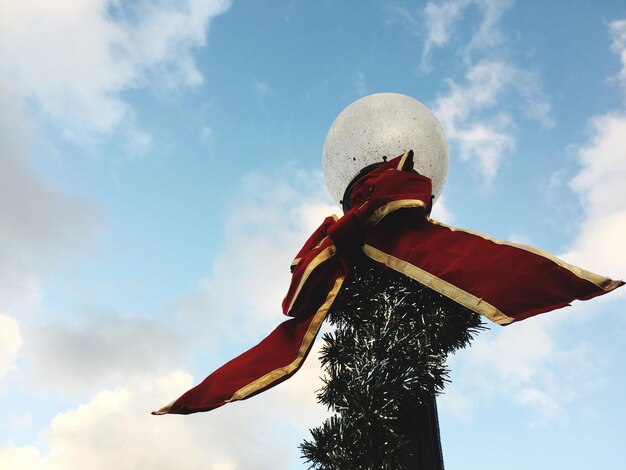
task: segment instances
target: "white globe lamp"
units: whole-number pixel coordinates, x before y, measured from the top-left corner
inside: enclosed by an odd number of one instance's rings
[[[369,166],[397,156],[409,150],[414,150],[414,167],[417,172],[431,179],[435,199],[440,195],[447,177],[449,162],[448,145],[443,131],[437,119],[427,107],[417,100],[406,95],[394,93],[378,93],[361,98],[348,106],[339,114],[332,124],[325,139],[323,150],[323,169],[324,177],[330,193],[334,201],[340,203],[348,186],[359,172]]]

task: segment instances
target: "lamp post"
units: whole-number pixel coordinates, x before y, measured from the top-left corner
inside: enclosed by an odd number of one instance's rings
[[[317,442],[303,444],[304,455],[321,468],[343,467],[366,468],[370,465],[399,465],[402,469],[443,470],[443,462],[435,396],[444,382],[424,380],[424,376],[445,373],[443,362],[448,352],[467,339],[467,331],[481,324],[478,316],[430,291],[424,286],[403,276],[387,272],[362,260],[355,262],[348,284],[330,310],[329,317],[337,328],[335,335],[327,335],[322,359],[330,376],[318,398],[337,412],[339,421],[331,422],[313,432]],[[414,151],[415,171],[432,179],[434,200],[440,195],[447,175],[449,158],[446,140],[440,125],[428,108],[418,101],[405,95],[385,93],[364,97],[342,111],[331,126],[324,145],[323,166],[326,183],[334,200],[342,205],[345,211],[351,209],[350,190],[357,181],[383,161],[410,149]],[[460,328],[447,343],[436,337],[443,332],[435,326],[429,331],[429,324],[444,323],[443,330],[450,335],[450,325],[444,324],[453,318],[462,319]],[[404,358],[397,357],[397,351],[407,347],[415,349]],[[403,378],[407,383],[401,384],[397,375],[415,369]],[[407,336],[422,339],[413,343],[405,340]],[[426,356],[438,356],[432,364],[427,362]],[[370,352],[368,343],[383,352]],[[387,421],[375,418],[377,413],[384,414]],[[364,403],[345,403],[350,400]],[[396,445],[398,449],[384,448]]]
[[[439,470],[443,469],[435,397],[443,388],[447,372],[445,361],[447,354],[468,344],[474,333],[481,329],[479,314],[502,326],[569,305],[574,300],[587,300],[610,292],[625,284],[569,264],[537,248],[513,243],[442,224],[427,217],[432,204],[441,191],[448,167],[447,145],[438,122],[424,105],[404,95],[382,94],[362,98],[345,109],[333,123],[324,146],[324,172],[331,195],[347,209],[343,218],[325,222],[319,233],[326,235],[319,243],[339,254],[347,284],[339,293],[328,315],[337,328],[334,334],[326,334],[321,359],[328,376],[317,399],[337,413],[320,427],[312,430],[314,441],[302,444],[304,457],[319,468]],[[413,149],[387,162],[384,155],[394,155]]]

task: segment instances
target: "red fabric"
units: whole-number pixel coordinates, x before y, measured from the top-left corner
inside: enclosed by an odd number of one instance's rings
[[[568,305],[573,300],[586,300],[607,292],[603,289],[589,281],[581,278],[547,258],[512,246],[503,245],[470,233],[454,230],[425,220],[412,226],[404,226],[401,232],[390,226],[373,231],[364,242],[418,267],[483,300],[517,321]]]
[[[427,178],[419,175],[413,171],[412,151],[406,158],[402,155],[379,165],[361,177],[354,185],[349,196],[352,203],[352,207],[356,207],[370,199],[374,188],[379,187],[383,184],[380,176],[384,175],[388,176],[393,174],[397,177],[404,173],[412,173],[414,177],[418,175],[421,180],[428,180],[428,185],[431,181]],[[406,186],[398,184],[386,185],[387,194],[393,194],[394,191],[398,194],[409,194],[414,187]],[[427,198],[430,198],[430,190],[428,190]],[[402,183],[406,183],[405,179]]]
[[[293,318],[284,322],[258,344],[249,350],[225,364],[210,375],[202,382],[182,395],[170,408],[169,413],[180,414],[188,414],[196,412],[212,410],[225,404],[233,395],[238,390],[273,370],[286,365],[285,358],[291,358],[296,357],[300,343],[313,317]]]
[[[224,365],[175,401],[155,414],[173,413],[186,414],[214,409],[229,401],[247,398],[281,382],[297,371],[313,343],[312,337],[308,343],[304,340],[316,314],[326,314],[321,307],[327,300],[337,280],[347,274],[355,257],[362,256],[363,246],[373,247],[389,259],[393,259],[454,287],[456,294],[445,294],[458,301],[459,292],[466,293],[477,301],[475,311],[482,313],[480,303],[486,303],[508,317],[507,321],[517,321],[567,305],[575,299],[586,300],[621,286],[623,282],[602,278],[600,285],[577,275],[569,268],[543,255],[430,221],[425,215],[429,212],[431,197],[431,181],[413,171],[412,152],[380,165],[356,183],[351,194],[353,208],[340,219],[328,217],[306,242],[294,261],[292,281],[283,304],[283,312],[293,318],[284,322],[256,346]],[[236,392],[270,373],[298,361],[297,367],[258,387],[244,396],[235,396]],[[404,272],[391,260],[387,266]],[[378,210],[384,210],[384,216],[380,218],[376,215]],[[392,206],[399,201],[409,201],[404,205]]]
[[[361,205],[345,214],[342,219],[349,215],[353,210],[361,217],[365,218],[370,215],[377,209],[394,201],[405,200],[418,200],[423,202],[426,210],[430,208],[431,202],[432,183],[429,178],[410,171],[400,171],[393,169],[389,169],[380,173],[377,178],[368,178],[364,184],[356,184],[351,197],[353,201],[362,201]]]

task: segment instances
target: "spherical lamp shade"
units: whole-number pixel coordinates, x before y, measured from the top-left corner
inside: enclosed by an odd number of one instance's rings
[[[329,129],[323,148],[323,172],[329,191],[335,202],[340,202],[348,185],[360,170],[371,164],[383,161],[383,157],[392,158],[408,150],[414,150],[415,170],[432,179],[434,198],[440,195],[447,176],[449,161],[448,145],[441,126],[431,111],[419,101],[406,95],[391,93],[380,93],[364,97],[352,103],[339,114]]]

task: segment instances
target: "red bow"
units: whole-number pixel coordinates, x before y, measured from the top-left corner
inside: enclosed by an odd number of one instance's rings
[[[575,299],[586,300],[608,292],[624,284],[578,268],[533,247],[514,244],[444,225],[428,218],[431,201],[431,181],[413,171],[412,152],[408,152],[370,171],[356,183],[350,194],[353,207],[340,219],[328,217],[306,242],[292,264],[292,281],[283,303],[283,313],[293,318],[282,323],[260,343],[215,371],[201,383],[153,414],[187,414],[214,409],[227,403],[248,398],[284,381],[298,370],[308,354],[321,325],[353,263],[363,256],[412,278],[500,325],[504,325],[565,306]]]

